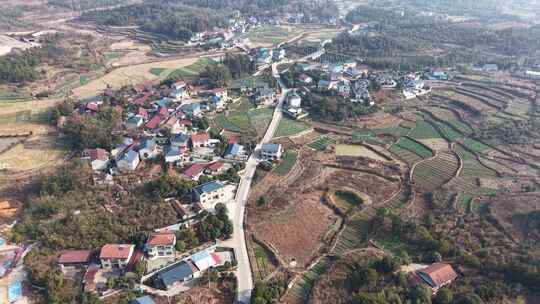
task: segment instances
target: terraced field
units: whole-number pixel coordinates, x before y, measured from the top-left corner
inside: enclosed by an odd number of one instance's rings
[[[422,192],[430,192],[442,186],[449,181],[450,181],[459,168],[459,161],[455,154],[447,151],[438,154],[437,157],[422,162],[415,167],[413,174],[413,181],[416,189]]]
[[[454,150],[458,156],[462,159],[463,167],[458,177],[453,179],[448,183],[447,188],[463,193],[476,194],[489,192],[488,190],[479,188],[478,183],[478,178],[483,177],[497,177],[497,173],[493,170],[480,163],[474,154],[466,150],[460,145],[455,145]]]
[[[334,138],[327,136],[325,136],[323,135],[308,145],[308,147],[309,147],[315,150],[322,151],[326,150],[328,146],[336,144],[336,140]]]
[[[401,125],[397,125],[399,126],[389,128],[377,129],[373,130],[373,132],[377,135],[386,134],[393,135],[398,137],[400,136],[404,136],[408,135],[411,131],[411,129]]]
[[[308,300],[312,290],[315,283],[319,278],[327,269],[330,262],[328,258],[324,257],[310,269],[310,270],[303,274],[301,278],[288,290],[284,300],[284,302],[289,304],[298,303],[306,303]]]
[[[408,164],[412,164],[424,159],[428,158],[433,156],[433,152],[429,148],[422,144],[418,142],[408,138],[402,137],[397,143],[390,147],[389,151],[408,163]]]
[[[440,133],[429,122],[425,121],[418,121],[415,127],[409,135],[413,138],[418,139],[426,139],[437,138],[441,137]]]

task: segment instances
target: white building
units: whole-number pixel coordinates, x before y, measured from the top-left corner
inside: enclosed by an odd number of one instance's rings
[[[125,153],[124,153],[122,157],[118,160],[117,165],[120,171],[125,172],[131,171],[135,171],[137,167],[140,162],[139,154],[135,151],[131,149]]]
[[[146,245],[147,253],[150,259],[161,258],[170,258],[175,256],[175,250],[176,238],[174,233],[156,233],[149,236]]]
[[[109,157],[107,151],[103,149],[98,148],[96,149],[86,149],[82,151],[81,158],[83,160],[88,161],[91,166],[93,171],[100,171],[105,170],[108,168],[109,162]]]
[[[108,269],[112,268],[121,269],[125,268],[129,263],[134,252],[135,246],[130,244],[107,244],[102,247],[99,258],[101,262],[102,268]]]
[[[234,190],[236,189],[236,185],[228,184],[218,181],[212,181],[193,188],[193,199],[197,202],[201,203],[206,210],[213,210],[216,204],[221,203],[226,203],[234,199]]]
[[[267,143],[262,145],[261,150],[261,157],[266,160],[276,160],[280,159],[283,153],[283,147],[279,144],[269,143]]]

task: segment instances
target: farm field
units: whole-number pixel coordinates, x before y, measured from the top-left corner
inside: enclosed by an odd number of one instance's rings
[[[314,141],[308,144],[308,147],[313,149],[315,150],[322,151],[326,150],[328,146],[334,145],[336,142],[336,140],[328,136],[323,135],[318,138]]]
[[[150,72],[151,68],[163,68],[168,70],[173,69],[178,69],[189,66],[197,62],[200,58],[187,58],[162,61],[135,65],[117,68],[97,79],[92,80],[87,84],[73,89],[73,93],[77,98],[82,99],[95,96],[104,90],[109,86],[116,89],[126,85],[131,85],[151,81],[156,81],[167,77],[169,73],[165,72],[158,76],[155,75]]]
[[[448,152],[443,152],[438,154],[435,158],[427,160],[418,164],[415,168],[413,174],[413,182],[417,189],[423,192],[430,192],[442,186],[447,182],[450,181],[459,168],[458,158],[452,153]]]
[[[432,157],[433,153],[428,147],[420,143],[405,137],[401,137],[397,143],[390,147],[389,151],[393,153],[410,164],[412,164],[426,158]]]
[[[274,138],[293,136],[308,130],[312,127],[304,122],[292,119],[284,116],[281,120],[274,135]]]
[[[253,135],[262,136],[272,118],[273,113],[273,109],[267,108],[255,109],[248,99],[242,98],[241,100],[233,105],[228,113],[219,114],[215,119],[216,123],[222,128],[228,131],[242,133],[249,135]]]
[[[380,155],[373,151],[363,146],[359,145],[354,145],[338,144],[335,150],[336,156],[362,157],[364,157],[379,161],[386,161],[386,159]]]
[[[281,161],[279,165],[276,167],[274,171],[277,175],[282,176],[286,176],[292,168],[296,163],[298,154],[296,151],[292,150],[287,150],[283,156]]]
[[[283,210],[273,216],[265,221],[256,225],[253,230],[259,239],[271,244],[277,249],[284,260],[288,263],[293,261],[297,262],[298,266],[303,266],[307,264],[315,252],[320,246],[321,239],[336,218],[332,211],[318,201],[313,199],[306,199],[302,200],[296,200]]]
[[[251,47],[269,47],[286,41],[292,38],[301,34],[302,30],[298,28],[292,27],[265,26],[264,26],[262,27],[251,31],[246,35],[242,36],[242,38],[249,38]]]
[[[65,148],[58,141],[58,137],[51,135],[40,135],[31,138],[24,143],[17,145],[0,155],[0,167],[18,171],[22,171],[40,169],[52,165],[62,159],[66,152]]]

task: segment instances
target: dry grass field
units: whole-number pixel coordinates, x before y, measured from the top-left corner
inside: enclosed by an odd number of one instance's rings
[[[131,85],[151,81],[155,81],[166,77],[169,73],[162,73],[159,77],[149,72],[153,68],[162,68],[169,71],[188,66],[196,62],[198,58],[194,57],[192,58],[188,58],[169,60],[135,65],[118,68],[108,73],[102,77],[91,81],[87,84],[72,90],[75,96],[82,99],[94,96],[104,90],[109,86],[113,88],[119,88],[126,85]]]
[[[341,144],[336,146],[335,150],[336,156],[364,157],[369,158],[380,161],[386,161],[386,159],[369,149],[363,146],[357,145],[351,145]]]

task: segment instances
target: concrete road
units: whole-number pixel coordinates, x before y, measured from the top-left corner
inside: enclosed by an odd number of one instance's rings
[[[246,206],[248,199],[251,185],[259,160],[257,156],[262,144],[271,141],[282,117],[282,109],[283,103],[289,90],[284,85],[279,77],[277,70],[277,63],[272,66],[273,75],[278,81],[282,91],[275,109],[272,120],[263,138],[249,158],[246,164],[246,168],[238,187],[236,195],[235,203],[230,215],[234,225],[234,230],[233,237],[220,245],[234,248],[238,264],[236,275],[238,279],[238,288],[237,301],[241,303],[250,303],[252,288],[253,290],[253,281],[251,267],[249,260],[244,231],[244,222]]]

